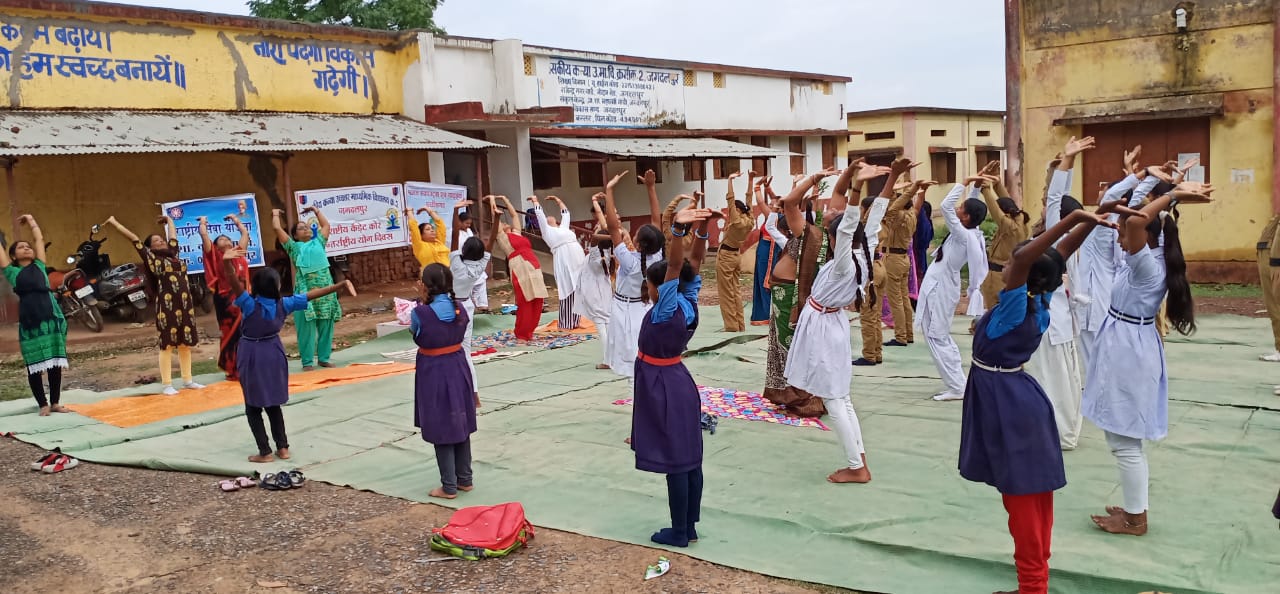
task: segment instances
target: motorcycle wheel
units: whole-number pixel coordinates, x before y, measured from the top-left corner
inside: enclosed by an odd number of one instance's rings
[[[104,320],[99,310],[95,307],[85,307],[78,313],[77,318],[88,330],[95,333],[99,333],[103,331],[104,327]]]

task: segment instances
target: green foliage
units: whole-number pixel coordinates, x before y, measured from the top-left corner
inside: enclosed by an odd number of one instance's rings
[[[933,245],[939,245],[946,239],[949,234],[949,229],[944,223],[935,220],[935,231]],[[989,244],[992,240],[997,229],[996,223],[992,219],[987,219],[979,227],[983,232],[986,242]]]
[[[252,16],[322,24],[348,25],[354,27],[397,31],[410,30],[424,30],[437,34],[443,34],[444,30],[433,22],[434,13],[444,0],[249,0],[248,5]]]

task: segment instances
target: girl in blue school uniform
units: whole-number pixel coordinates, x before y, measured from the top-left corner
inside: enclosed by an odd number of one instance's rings
[[[1062,282],[1066,259],[1076,250],[1096,224],[1107,224],[1097,215],[1078,210],[1036,238],[1019,246],[1003,272],[1004,286],[999,303],[977,322],[973,343],[973,359],[965,393],[958,469],[965,479],[989,484],[1001,492],[1009,517],[1008,526],[1014,541],[1014,555],[1020,594],[1045,594],[1048,590],[1050,543],[1053,520],[1053,492],[1067,484],[1053,408],[1043,389],[1022,369],[1040,343],[1042,335],[1049,324],[1049,300]]]
[[[652,542],[684,548],[698,539],[695,526],[700,517],[700,506],[703,483],[702,465],[701,402],[697,386],[681,358],[698,324],[697,302],[701,284],[700,269],[708,240],[707,223],[713,211],[689,206],[677,213],[672,226],[672,238],[667,247],[668,260],[650,265],[646,271],[645,289],[652,307],[643,317],[638,340],[639,351],[634,364],[634,401],[631,446],[635,454],[637,470],[666,474],[671,526],[652,534]],[[683,238],[691,232],[696,235],[691,253],[686,261]]]

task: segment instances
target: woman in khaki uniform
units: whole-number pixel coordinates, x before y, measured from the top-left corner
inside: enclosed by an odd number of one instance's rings
[[[991,217],[997,223],[997,229],[993,238],[988,247],[988,267],[990,271],[980,288],[985,307],[989,310],[999,302],[999,294],[1003,286],[1002,273],[1005,265],[1009,260],[1015,247],[1030,237],[1030,217],[1011,199],[998,174],[999,161],[992,161],[979,174],[989,181],[983,186],[982,193]]]

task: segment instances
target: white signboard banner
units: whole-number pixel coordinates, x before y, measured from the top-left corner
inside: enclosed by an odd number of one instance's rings
[[[234,215],[243,224],[250,238],[247,257],[251,267],[263,266],[264,260],[256,201],[253,193],[162,203],[163,212],[172,219],[180,246],[180,256],[187,266],[189,274],[203,273],[203,240],[199,234],[199,218],[204,216],[211,241],[224,234],[236,244],[241,238],[239,227],[227,217]]]
[[[633,128],[651,128],[669,124],[683,124],[685,119],[683,72],[677,69],[668,69],[609,62],[587,61],[548,56],[540,59],[537,72],[540,106],[573,106],[574,122],[565,126]]]
[[[402,185],[398,184],[379,185],[299,191],[294,194],[299,213],[304,209],[313,207],[321,211],[330,222],[331,232],[326,245],[327,254],[332,256],[402,247],[408,243],[403,212],[405,208]],[[311,224],[314,232],[318,227],[318,221],[314,213],[300,214],[300,220]]]
[[[436,184],[421,182],[405,182],[404,186],[406,203],[409,209],[415,213],[415,218],[419,224],[430,222],[430,218],[426,213],[418,214],[419,209],[427,208],[434,212],[443,220],[445,228],[438,231],[447,242],[451,242],[454,210],[457,203],[467,199],[467,187],[454,185]]]

